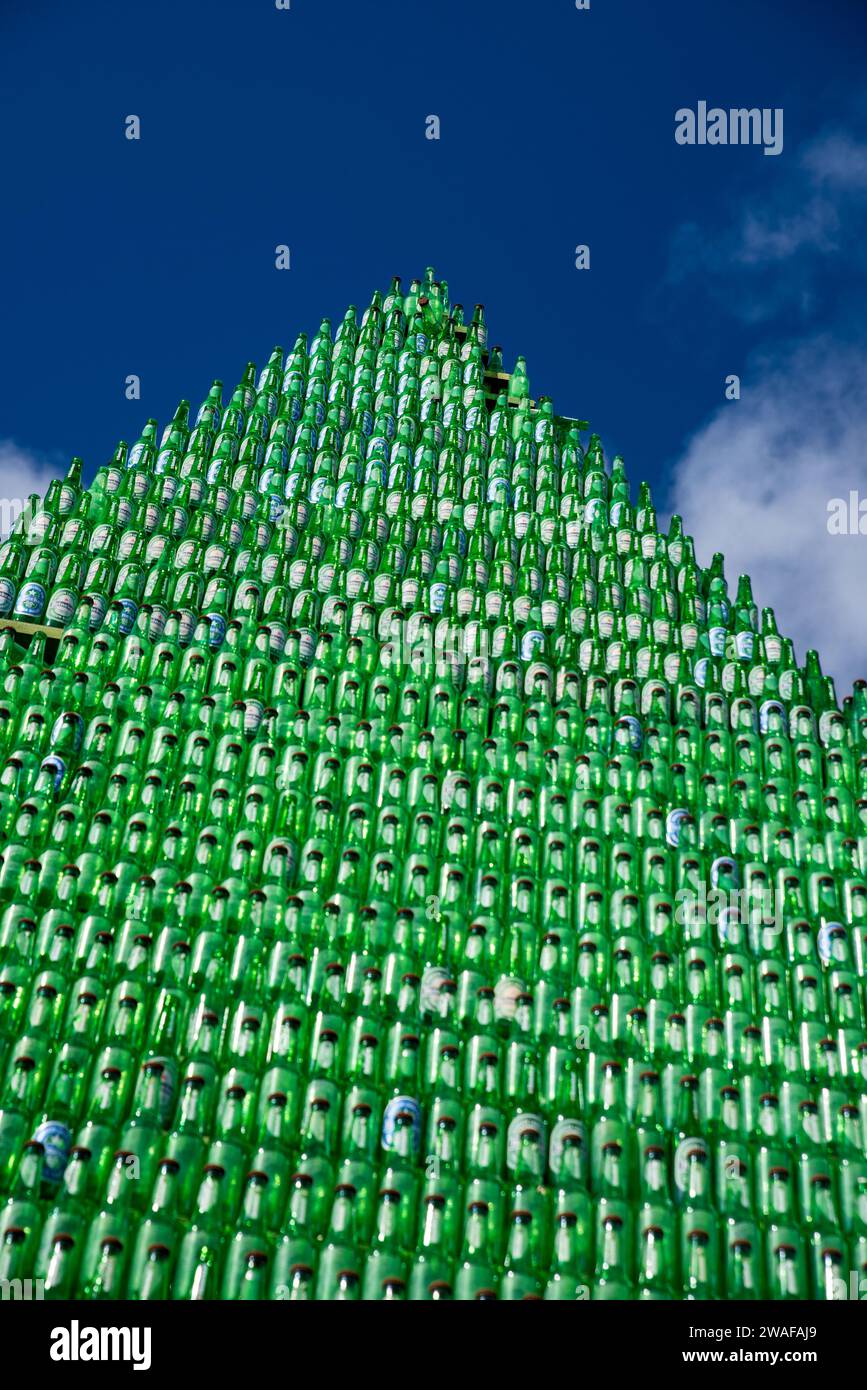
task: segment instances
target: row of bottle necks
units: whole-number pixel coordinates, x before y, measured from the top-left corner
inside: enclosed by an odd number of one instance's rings
[[[231,594],[236,582],[223,575],[212,577],[206,594],[199,573],[187,572],[185,598],[201,598],[208,612],[138,602],[136,598],[110,599],[94,591],[79,601],[71,589],[67,611],[54,617],[68,625],[59,643],[57,666],[64,680],[69,667],[79,683],[110,675],[164,681],[175,676],[202,698],[208,694],[245,695],[274,704],[306,692],[312,706],[359,711],[372,686],[384,681],[394,697],[394,683],[424,677],[453,690],[455,697],[563,704],[603,723],[612,714],[656,725],[701,720],[716,730],[816,740],[829,745],[862,745],[865,695],[860,684],[839,713],[821,669],[808,666],[806,678],[793,664],[779,666],[779,655],[750,668],[731,633],[713,649],[714,632],[700,636],[697,624],[670,627],[664,646],[657,642],[640,614],[638,635],[601,640],[565,629],[566,606],[556,602],[510,615],[470,616],[454,621],[411,602],[408,609],[299,588],[271,587],[264,599],[280,599],[280,612],[259,615],[263,591],[251,581],[238,581],[239,612],[233,616]],[[38,637],[29,664],[6,631],[2,649],[14,676],[20,667],[41,661],[45,641]],[[577,611],[585,633],[591,623],[592,607],[569,611],[570,627]],[[555,625],[545,628],[547,609],[558,615]]]
[[[643,789],[661,761],[675,763],[692,799],[703,762],[711,782],[735,775],[767,780],[798,809],[797,792],[804,781],[857,797],[863,792],[865,719],[853,700],[847,713],[825,710],[818,721],[808,705],[725,693],[725,668],[709,663],[705,685],[695,683],[685,669],[673,683],[660,676],[641,680],[554,660],[472,657],[463,663],[425,642],[406,646],[400,634],[384,643],[299,630],[278,641],[275,663],[271,627],[261,627],[249,656],[226,650],[208,670],[210,621],[193,621],[188,645],[162,637],[150,651],[137,634],[102,633],[90,649],[80,630],[71,629],[60,638],[56,666],[44,665],[42,638],[31,656],[14,642],[12,627],[0,632],[0,654],[5,664],[3,739],[47,749],[53,741],[51,715],[74,720],[116,708],[156,724],[168,705],[176,723],[170,734],[227,731],[243,712],[239,730],[247,738],[316,741],[364,752],[364,732],[382,745],[384,732],[406,731],[400,757],[413,761],[434,738],[436,762],[467,760],[470,772],[499,753],[511,758],[519,774],[522,755],[532,779],[603,785],[621,768],[624,788]],[[467,748],[451,748],[442,740],[456,733]],[[609,766],[611,756],[622,755],[624,762]],[[169,622],[180,632],[181,613]],[[554,754],[570,758],[559,767]],[[197,754],[201,763],[210,741]]]
[[[241,586],[248,607],[253,603],[249,565],[262,565],[262,579],[271,596],[265,617],[278,617],[281,588],[293,603],[300,590],[326,593],[344,584],[350,599],[365,591],[383,603],[398,597],[411,606],[430,596],[434,613],[452,607],[459,615],[481,605],[491,621],[505,599],[514,594],[523,605],[542,604],[562,615],[573,608],[573,579],[589,608],[602,607],[613,622],[626,610],[634,627],[653,616],[660,635],[681,616],[687,649],[695,644],[694,627],[708,625],[711,656],[723,656],[728,646],[742,662],[753,659],[757,613],[742,576],[743,602],[730,606],[721,574],[711,578],[707,603],[696,585],[702,574],[693,567],[678,599],[669,562],[625,558],[616,551],[605,557],[607,566],[601,594],[597,591],[593,539],[581,520],[548,524],[556,543],[548,547],[542,539],[494,543],[492,534],[435,524],[419,529],[408,518],[392,523],[377,513],[377,540],[353,541],[353,514],[327,506],[317,508],[329,522],[318,536],[306,528],[311,509],[294,507],[285,513],[279,498],[267,503],[274,516],[253,529],[244,549],[244,528],[235,523],[225,545],[183,536],[190,517],[181,507],[170,535],[130,529],[105,523],[89,538],[64,528],[62,554],[52,545],[34,545],[30,551],[13,537],[0,552],[3,586],[0,605],[22,617],[41,617],[46,595],[56,583],[66,597],[51,617],[62,623],[71,620],[76,592],[92,590],[103,606],[115,593],[131,613],[139,602],[158,598],[180,607],[191,606],[197,590],[203,602],[231,611],[233,589]],[[766,609],[760,638],[772,659],[779,656],[784,643]],[[596,546],[614,542],[614,531],[597,527]],[[117,540],[121,553],[115,561],[100,552]],[[279,522],[278,550],[266,550],[272,537],[272,522]],[[347,536],[330,536],[341,514]],[[527,537],[539,518],[525,511]],[[250,491],[250,504],[265,505]],[[385,545],[394,526],[400,534]],[[23,577],[28,595],[16,588]],[[286,520],[296,513],[300,526]],[[555,526],[566,526],[558,540]],[[210,573],[210,589],[201,596]]]
[[[36,579],[1,578],[0,616],[71,630],[83,655],[97,631],[117,640],[135,633],[149,641],[202,646],[208,656],[223,645],[229,620],[268,626],[272,658],[294,655],[284,647],[289,635],[321,627],[338,643],[375,635],[380,650],[397,641],[400,654],[417,652],[453,665],[511,660],[524,664],[553,658],[582,676],[664,680],[671,685],[687,678],[694,662],[705,661],[726,678],[721,690],[737,697],[772,696],[792,706],[815,698],[819,709],[837,707],[826,679],[805,683],[788,640],[765,639],[748,629],[731,630],[720,620],[705,622],[669,591],[647,588],[641,593],[604,585],[593,603],[588,601],[583,583],[540,570],[488,576],[485,567],[463,575],[447,562],[410,561],[409,570],[387,548],[382,562],[345,564],[338,555],[288,561],[283,578],[270,579],[270,559],[244,561],[241,573],[233,573],[216,562],[184,565],[125,563],[68,550],[60,560],[35,553]],[[314,643],[301,649],[305,666],[328,655],[314,654]],[[509,642],[510,627],[522,640]],[[197,560],[178,549],[177,558]]]
[[[539,929],[528,919],[513,920],[505,931],[489,911],[466,924],[459,910],[443,909],[436,898],[421,901],[418,912],[384,903],[364,906],[344,895],[326,899],[314,893],[289,898],[280,927],[247,911],[236,912],[249,890],[243,884],[236,899],[218,884],[213,912],[161,924],[147,913],[110,922],[105,900],[85,916],[60,905],[40,915],[35,904],[14,901],[0,919],[0,1018],[23,1021],[35,1011],[53,1019],[55,1030],[74,1007],[77,976],[94,979],[98,995],[128,977],[149,989],[161,982],[192,991],[202,988],[224,955],[234,987],[250,987],[244,972],[256,971],[255,1002],[275,999],[288,984],[312,1004],[327,984],[350,1010],[361,1001],[375,1013],[429,1012],[468,1027],[486,995],[501,1017],[522,1001],[536,1037],[567,1031],[577,1041],[593,1030],[620,1043],[634,1031],[652,1049],[659,1046],[672,1018],[685,1018],[691,1052],[698,1050],[698,1038],[716,1028],[732,1049],[737,1021],[757,1015],[801,1038],[803,1065],[817,1065],[816,1050],[836,1052],[835,1035],[845,1040],[843,1070],[850,1070],[849,1039],[864,1027],[864,954],[867,938],[863,925],[850,933],[856,949],[849,957],[849,935],[841,923],[821,927],[817,942],[806,918],[784,924],[787,960],[775,924],[761,927],[767,949],[756,958],[724,941],[713,945],[707,922],[680,929],[676,940],[644,935],[635,923],[574,931],[561,922]]]
[[[67,525],[56,543],[27,546],[13,537],[0,548],[0,609],[23,617],[40,617],[45,610],[38,591],[55,592],[49,612],[58,625],[70,623],[75,603],[60,596],[95,592],[104,606],[107,598],[179,608],[210,606],[231,615],[252,614],[271,621],[306,621],[296,610],[309,594],[416,608],[426,605],[431,613],[496,622],[508,604],[519,621],[538,608],[537,625],[562,632],[568,615],[570,632],[584,637],[595,614],[598,625],[592,634],[605,641],[614,632],[633,643],[651,629],[662,646],[674,635],[688,650],[696,646],[696,629],[707,629],[711,656],[791,664],[788,640],[778,635],[771,610],[763,610],[761,624],[753,601],[732,607],[723,592],[704,600],[698,586],[703,576],[696,568],[675,570],[664,556],[650,559],[605,549],[597,561],[591,531],[580,523],[550,522],[551,544],[516,539],[479,530],[452,535],[451,528],[370,514],[362,536],[362,513],[321,508],[320,530],[292,525],[278,504],[273,522],[215,524],[202,513],[190,529],[182,508],[169,532],[104,523],[90,532]]]
[[[4,1044],[0,1101],[0,1188],[7,1187],[27,1138],[45,1143],[47,1181],[61,1179],[73,1139],[105,1162],[116,1147],[128,1147],[129,1129],[153,1130],[151,1158],[158,1156],[162,1130],[231,1138],[247,1148],[268,1125],[283,1148],[314,1141],[330,1156],[352,1141],[355,1120],[362,1118],[369,1158],[394,1147],[396,1130],[406,1128],[407,1159],[419,1164],[432,1154],[450,1170],[475,1170],[481,1137],[489,1141],[488,1160],[497,1175],[514,1170],[523,1146],[538,1168],[538,1180],[558,1177],[567,1158],[592,1192],[616,1180],[631,1191],[652,1139],[666,1150],[662,1186],[676,1192],[684,1173],[674,1136],[693,1136],[703,1164],[711,1152],[702,1134],[741,1162],[746,1204],[763,1200],[749,1155],[767,1149],[785,1181],[800,1173],[803,1201],[815,1176],[840,1165],[867,1178],[867,1093],[862,1075],[852,1080],[832,1070],[790,1073],[763,1065],[757,1039],[751,1038],[755,1055],[727,1068],[723,1057],[688,1059],[684,1050],[626,1054],[591,1037],[585,1051],[565,1035],[538,1043],[530,1032],[507,1038],[491,1016],[466,1033],[415,1018],[384,1021],[372,1013],[348,1016],[321,1006],[315,1015],[311,1039],[305,1037],[303,1000],[289,1000],[273,1016],[244,1003],[222,1022],[215,1011],[200,1005],[182,1043],[171,992],[161,992],[156,1027],[137,1027],[136,994],[126,987],[117,1002],[114,1037],[101,1043],[87,1034],[96,1000],[82,992],[73,1021],[72,1041],[61,1042],[39,1025]],[[617,1142],[615,1155],[605,1150],[604,1136]],[[846,1191],[847,1230],[851,1220],[851,1192]]]
[[[69,845],[64,865],[85,854],[77,897],[85,905],[97,874],[123,854],[125,833],[145,850],[142,868],[176,865],[176,879],[198,872],[267,879],[291,889],[307,886],[393,900],[396,894],[417,906],[420,877],[429,877],[427,893],[442,892],[441,876],[452,872],[451,888],[468,912],[488,871],[495,899],[514,897],[526,877],[532,897],[540,878],[555,882],[564,902],[552,905],[552,921],[582,910],[593,925],[608,914],[592,905],[612,900],[638,917],[631,894],[662,896],[690,888],[741,893],[761,906],[763,894],[777,894],[775,915],[821,917],[855,924],[864,919],[864,810],[841,783],[798,783],[793,794],[800,813],[785,815],[791,784],[784,778],[763,787],[770,804],[761,815],[762,782],[754,772],[716,778],[687,764],[645,759],[632,786],[623,759],[581,754],[559,744],[560,763],[578,768],[577,784],[550,771],[551,753],[455,730],[382,729],[382,751],[370,748],[370,729],[348,729],[341,748],[339,721],[331,723],[321,742],[263,741],[252,749],[253,775],[244,775],[242,746],[228,734],[219,740],[203,726],[186,734],[162,723],[149,736],[135,723],[127,756],[74,758],[50,751],[39,706],[28,706],[29,739],[10,749],[0,769],[2,832],[12,852],[0,897],[13,896],[23,863],[56,846]],[[311,860],[322,825],[350,820],[348,845]],[[610,876],[597,842],[600,835],[623,847],[623,874]],[[186,810],[196,818],[165,859],[165,831]],[[201,837],[216,825],[225,839],[215,852]],[[564,852],[561,834],[580,837],[584,850]],[[483,819],[484,837],[467,832],[466,816]],[[722,863],[734,865],[719,884],[712,881],[711,870]],[[609,783],[585,776],[594,757]],[[448,743],[462,751],[448,760]]]
[[[827,1222],[800,1223],[778,1214],[760,1223],[738,1214],[724,1218],[694,1202],[675,1212],[656,1197],[630,1204],[613,1195],[593,1203],[579,1188],[561,1186],[548,1212],[542,1209],[539,1190],[525,1180],[508,1187],[479,1177],[462,1186],[453,1179],[427,1178],[415,1203],[405,1170],[393,1164],[377,1174],[362,1161],[348,1160],[334,1170],[334,1188],[314,1163],[292,1178],[284,1235],[268,1229],[269,1174],[254,1169],[248,1176],[237,1218],[228,1218],[223,1199],[227,1171],[218,1160],[205,1167],[191,1218],[179,1218],[172,1188],[180,1170],[170,1158],[161,1164],[144,1218],[134,1227],[121,1184],[132,1187],[132,1155],[120,1153],[103,1208],[74,1192],[61,1194],[41,1211],[29,1195],[10,1199],[0,1235],[0,1279],[41,1281],[41,1297],[150,1300],[537,1299],[580,1301],[599,1299],[861,1299],[867,1286],[867,1228],[848,1238]]]
[[[400,911],[412,920],[439,907],[465,918],[464,933],[476,918],[492,917],[489,954],[504,946],[506,920],[522,924],[524,939],[514,938],[522,957],[535,950],[546,930],[564,933],[563,951],[576,955],[582,931],[631,936],[679,955],[692,944],[718,954],[730,950],[830,965],[864,975],[865,838],[807,827],[778,840],[779,822],[771,822],[765,835],[745,817],[723,822],[736,846],[720,843],[718,810],[703,814],[704,845],[690,844],[695,824],[685,807],[675,807],[666,817],[687,843],[676,849],[665,842],[665,813],[648,798],[630,808],[612,794],[614,824],[544,832],[494,816],[480,821],[485,836],[475,845],[470,835],[472,811],[410,810],[397,800],[343,797],[343,815],[334,811],[335,791],[276,793],[265,781],[248,784],[247,794],[227,777],[211,788],[193,774],[174,784],[166,767],[143,769],[146,796],[136,797],[135,765],[118,763],[107,797],[108,769],[90,761],[72,777],[68,797],[56,805],[49,797],[57,773],[51,755],[27,779],[16,756],[0,800],[5,846],[0,862],[0,902],[4,911],[34,917],[54,905],[77,917],[118,914],[149,929],[168,923],[199,931],[207,915],[247,923],[273,938],[287,934],[294,898],[335,903],[344,936],[368,905],[387,926]],[[620,851],[610,878],[597,848],[603,835]],[[563,854],[562,835],[579,838],[578,855]],[[577,983],[576,966],[563,966],[566,982]],[[148,806],[159,792],[160,813]],[[611,973],[603,953],[599,973]],[[16,773],[20,789],[7,789]],[[441,844],[437,824],[448,827]]]
[[[143,607],[149,620],[144,634],[163,639],[168,615],[181,613],[185,622],[178,639],[192,636],[187,612],[208,615],[208,646],[219,647],[225,632],[214,627],[216,619],[245,618],[271,626],[284,641],[289,630],[317,625],[319,614],[358,603],[424,617],[441,627],[447,618],[456,630],[453,640],[456,658],[500,660],[512,655],[503,630],[513,626],[524,634],[522,661],[533,661],[533,653],[579,657],[589,648],[610,668],[614,651],[622,648],[639,677],[649,648],[670,681],[675,657],[728,663],[741,672],[746,694],[753,666],[777,665],[790,686],[798,675],[793,653],[775,634],[764,638],[748,625],[738,627],[713,612],[707,619],[672,586],[650,585],[637,576],[635,589],[605,582],[589,600],[587,580],[570,575],[571,563],[544,570],[541,565],[473,562],[387,545],[382,550],[371,543],[360,552],[334,541],[315,555],[283,558],[247,549],[235,561],[229,547],[200,547],[193,540],[175,543],[171,557],[150,563],[143,557],[124,560],[75,548],[59,551],[42,546],[33,551],[26,566],[8,559],[0,575],[0,617],[95,633],[112,610],[106,633],[129,636]]]
[[[57,758],[58,793],[84,760],[104,770],[114,762],[131,763],[142,779],[150,767],[180,773],[184,760],[199,778],[241,773],[247,781],[271,783],[271,796],[293,785],[297,793],[329,792],[382,804],[411,797],[411,811],[435,805],[448,787],[453,793],[441,811],[463,808],[452,784],[459,779],[491,820],[507,810],[506,793],[520,791],[520,782],[585,799],[620,794],[615,804],[653,797],[688,812],[723,801],[763,819],[792,820],[796,828],[821,820],[851,835],[865,818],[861,717],[853,732],[841,714],[824,722],[821,746],[809,710],[799,706],[788,720],[779,701],[762,706],[762,730],[752,700],[734,700],[730,716],[724,696],[701,698],[692,685],[679,686],[679,721],[642,717],[622,707],[613,715],[598,702],[583,710],[567,689],[556,706],[550,702],[553,671],[538,661],[529,670],[541,684],[526,704],[508,688],[488,693],[483,679],[461,693],[446,679],[431,679],[431,726],[421,725],[419,709],[425,673],[347,669],[341,674],[325,666],[303,673],[289,661],[269,672],[267,659],[257,655],[239,663],[252,686],[244,700],[235,699],[239,665],[233,657],[217,662],[217,681],[205,689],[194,659],[186,669],[168,669],[175,655],[164,648],[152,686],[116,667],[110,647],[101,646],[95,669],[41,671],[26,661],[8,666],[0,738],[6,750],[5,784],[10,786],[9,765],[33,776],[43,757]],[[654,697],[667,704],[670,690],[654,681]],[[670,825],[667,840],[676,849],[681,839]],[[696,718],[703,706],[709,717],[703,730]],[[509,661],[509,684],[515,684],[516,664]],[[395,777],[407,784],[395,790],[388,783]],[[502,778],[519,781],[516,787],[502,787]],[[564,685],[579,679],[563,671]],[[597,700],[607,700],[607,681]]]
[[[116,913],[155,928],[171,920],[198,930],[209,913],[222,920],[230,910],[244,922],[250,915],[249,893],[260,891],[269,907],[252,915],[273,935],[281,935],[295,896],[333,901],[355,917],[372,905],[389,925],[399,911],[431,920],[435,906],[461,914],[470,928],[475,918],[493,917],[488,953],[497,953],[505,939],[504,920],[535,930],[534,950],[546,930],[566,932],[565,951],[579,948],[581,931],[630,935],[680,951],[690,944],[829,964],[864,975],[864,840],[831,832],[813,838],[798,832],[779,839],[780,825],[736,825],[734,854],[718,835],[731,824],[714,812],[699,837],[705,844],[672,849],[661,836],[631,833],[631,824],[539,830],[523,816],[515,826],[483,809],[444,813],[436,806],[414,811],[387,799],[378,812],[372,798],[347,798],[340,816],[328,791],[269,799],[267,783],[253,782],[254,804],[231,805],[231,783],[219,781],[209,798],[203,779],[188,774],[158,818],[136,795],[88,804],[76,796],[55,806],[44,794],[56,775],[51,756],[22,796],[0,791],[6,845],[0,863],[0,900],[8,917],[0,920],[0,949],[16,913],[31,917],[56,906],[76,915]],[[165,774],[151,765],[144,785],[166,792]],[[671,821],[682,829],[686,808],[676,808]],[[563,968],[567,982],[576,972],[571,963]],[[608,957],[601,956],[600,971],[608,973]],[[566,854],[567,836],[579,840]],[[121,762],[122,776],[137,769]]]
[[[556,830],[551,798],[582,810],[585,802],[618,793],[617,808],[642,796],[695,812],[721,798],[759,804],[759,820],[793,821],[792,832],[819,819],[851,835],[865,822],[865,756],[858,752],[863,733],[822,744],[809,734],[790,735],[776,711],[764,711],[782,730],[762,735],[743,723],[732,733],[721,717],[702,729],[698,723],[652,720],[596,708],[585,712],[567,699],[548,704],[541,689],[532,702],[471,687],[462,695],[446,680],[424,681],[424,674],[381,672],[370,677],[351,665],[341,674],[314,664],[305,677],[294,667],[277,668],[271,688],[263,689],[259,658],[247,661],[254,690],[237,700],[234,662],[225,666],[226,680],[205,691],[183,671],[172,672],[165,651],[160,670],[136,673],[41,671],[26,661],[8,668],[0,711],[0,749],[30,774],[48,757],[58,758],[56,793],[64,791],[83,761],[101,768],[127,763],[141,780],[152,769],[186,772],[207,784],[220,777],[270,784],[270,795],[290,789],[307,796],[339,792],[345,799],[372,801],[377,812],[398,799],[410,810],[462,811],[469,800],[489,820],[534,827],[538,785],[548,814],[538,828]],[[681,713],[692,706],[692,691],[684,689]],[[396,793],[388,781],[395,776],[407,783]],[[528,800],[529,817],[515,803],[515,796]]]

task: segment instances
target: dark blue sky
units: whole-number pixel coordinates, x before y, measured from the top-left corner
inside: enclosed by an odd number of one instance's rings
[[[149,1],[145,6],[93,0],[81,7],[34,0],[2,0],[0,71],[4,181],[0,435],[40,454],[83,454],[90,470],[107,457],[119,437],[134,439],[148,414],[163,420],[181,395],[198,402],[214,375],[234,384],[244,363],[356,302],[396,272],[408,279],[430,261],[448,279],[453,299],[486,303],[493,337],[508,354],[527,353],[533,391],[548,392],[565,413],[584,415],[626,459],[632,475],[655,477],[719,399],[724,375],[739,370],[754,336],[721,308],[666,283],[673,239],[682,223],[722,221],[730,204],[765,192],[784,176],[801,142],[848,109],[867,56],[867,11],[857,2],[734,0],[724,5],[595,0],[584,14],[568,0],[516,3],[296,0],[282,13],[269,0]],[[673,139],[674,110],[699,101],[785,109],[785,149],[777,159],[743,148],[680,148]],[[142,378],[141,402],[125,400],[123,380],[131,372]],[[275,244],[292,247],[292,271],[273,269]],[[591,246],[590,272],[574,270],[574,246]],[[425,115],[441,117],[441,141],[424,139]],[[141,141],[124,138],[124,117],[141,117]]]
[[[290,12],[277,11],[272,0],[148,0],[147,5],[98,0],[75,6],[38,0],[3,0],[0,9],[0,124],[3,172],[0,438],[42,463],[82,454],[89,473],[152,415],[163,423],[181,396],[198,403],[215,375],[233,386],[249,357],[260,364],[276,342],[284,346],[401,272],[406,284],[430,262],[448,280],[453,301],[486,303],[492,340],[503,344],[508,365],[525,352],[534,394],[552,394],[559,410],[589,419],[611,453],[622,452],[631,476],[667,485],[688,441],[722,407],[725,376],[741,372],[746,396],[755,357],[831,325],[835,343],[863,343],[863,302],[852,298],[851,261],[824,225],[781,256],[771,231],[757,257],[744,248],[744,219],[757,207],[763,228],[776,218],[789,226],[807,197],[796,181],[807,151],[829,131],[856,142],[863,127],[867,8],[856,0],[592,1],[590,12],[577,12],[572,0],[435,0],[293,0]],[[784,151],[776,158],[757,148],[682,148],[674,139],[674,110],[700,102],[785,109]],[[291,246],[292,271],[273,268],[277,243]],[[590,244],[591,269],[573,268],[577,243]],[[141,401],[125,399],[125,377],[141,377]],[[428,114],[441,117],[441,140],[424,139]],[[129,113],[141,118],[141,141],[124,138]]]

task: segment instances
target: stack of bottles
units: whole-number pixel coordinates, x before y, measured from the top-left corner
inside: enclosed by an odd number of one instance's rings
[[[84,487],[80,459],[22,514],[0,557],[0,1280],[41,1280],[45,1297],[161,1299],[530,1299],[833,1298],[867,1287],[867,687],[861,681],[841,706],[813,651],[802,666],[743,575],[730,595],[720,554],[703,570],[677,516],[661,531],[646,483],[632,502],[621,458],[607,466],[599,437],[531,395],[524,358],[507,375],[478,305],[468,323],[431,269],[403,295],[398,281],[368,305],[248,370],[226,404],[216,381],[192,421],[186,401],[160,436],[154,420]]]

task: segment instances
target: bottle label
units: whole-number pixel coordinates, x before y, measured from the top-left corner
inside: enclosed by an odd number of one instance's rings
[[[90,611],[89,632],[96,632],[100,627],[104,619],[107,608],[107,600],[100,594],[91,591],[86,595],[90,600]]]
[[[148,639],[152,642],[158,641],[162,634],[165,628],[168,616],[167,610],[161,605],[154,605],[151,610],[150,622],[147,633]]]
[[[269,648],[271,656],[275,659],[283,652],[288,634],[288,627],[283,623],[278,621],[268,620],[267,625],[270,631]]]
[[[745,660],[752,660],[754,647],[754,634],[750,631],[745,630],[736,634],[735,643],[738,657]]]
[[[203,597],[202,602],[205,607],[214,603],[220,593],[222,582],[218,574],[212,576],[207,583]],[[239,601],[244,591],[239,588],[238,593]]]
[[[695,663],[694,675],[696,683],[702,688],[706,685],[709,663],[709,658],[701,658]]]
[[[708,639],[712,656],[723,656],[725,652],[726,639],[727,633],[725,628],[721,627],[716,627],[708,629]]]
[[[828,922],[823,924],[818,933],[817,940],[817,948],[820,959],[824,965],[830,965],[835,958],[834,943],[836,935],[843,929],[840,923],[834,922]]]
[[[578,1135],[580,1139],[582,1156],[587,1153],[587,1133],[586,1126],[581,1120],[570,1118],[565,1118],[558,1121],[552,1128],[549,1144],[549,1164],[552,1174],[559,1175],[566,1138]]]
[[[681,1195],[686,1193],[688,1185],[689,1162],[688,1155],[692,1152],[698,1150],[708,1157],[708,1147],[705,1141],[700,1137],[684,1138],[677,1147],[674,1158],[673,1175],[676,1192]]]
[[[134,626],[138,612],[138,606],[133,600],[126,598],[118,600],[121,608],[121,614],[119,624],[119,629],[122,635],[126,636],[131,632]]]
[[[545,640],[544,633],[539,630],[529,630],[523,634],[520,647],[521,657],[522,661],[532,661],[535,653],[538,649],[544,647]]]
[[[430,587],[430,601],[432,613],[442,613],[444,608],[447,590],[447,585],[443,582],[435,582]]]
[[[827,710],[821,714],[819,721],[819,738],[822,743],[826,745],[833,740],[833,730],[839,719],[837,712],[832,710]]]
[[[770,718],[773,713],[777,713],[784,722],[785,720],[785,710],[783,705],[779,701],[771,700],[767,700],[761,706],[759,712],[759,726],[762,734],[766,734],[770,726]]]
[[[260,571],[263,582],[268,585],[272,585],[280,563],[280,556],[276,553],[270,553],[263,558]]]
[[[69,1128],[60,1121],[46,1121],[37,1127],[32,1137],[44,1146],[43,1179],[50,1184],[60,1184],[67,1165],[72,1136]]]
[[[47,608],[46,621],[49,625],[64,626],[72,619],[76,606],[76,597],[74,591],[67,589],[58,589],[53,592]]]
[[[160,1121],[164,1129],[168,1129],[172,1121],[177,1075],[177,1064],[174,1058],[162,1056],[148,1058],[149,1061],[161,1063],[163,1068],[160,1081],[159,1108]]]
[[[209,646],[214,649],[221,645],[225,637],[227,625],[226,620],[222,615],[215,613],[206,614],[210,626],[209,639]]]
[[[729,857],[721,857],[714,860],[711,866],[710,875],[712,886],[717,888],[721,874],[725,874],[731,877],[736,888],[739,883],[739,872],[737,863]]]
[[[15,614],[26,617],[38,618],[44,610],[46,595],[45,588],[40,584],[33,581],[29,581],[21,586],[14,608]]]
[[[9,580],[5,578],[0,578],[0,615],[6,615],[12,611],[14,605],[16,593],[15,585]]]
[[[663,667],[666,680],[674,684],[678,682],[680,671],[680,659],[679,655],[676,651],[668,654],[664,659]]]
[[[681,824],[688,815],[688,811],[683,808],[677,808],[669,813],[666,819],[666,840],[669,845],[676,848],[679,844]]]
[[[389,1101],[385,1109],[382,1126],[382,1145],[385,1150],[393,1150],[397,1115],[403,1112],[411,1114],[413,1118],[412,1129],[412,1148],[415,1153],[419,1152],[421,1144],[421,1106],[416,1098],[408,1096],[398,1096]]]
[[[248,699],[244,702],[245,706],[244,713],[244,729],[246,734],[255,734],[261,723],[264,713],[264,706],[260,701]]]
[[[526,992],[526,987],[523,981],[515,977],[504,976],[499,979],[495,987],[494,996],[494,1015],[497,1020],[512,1020],[515,1016],[518,997]]]
[[[629,740],[631,748],[636,752],[641,749],[643,741],[643,732],[639,721],[635,716],[627,715],[623,715],[618,722],[620,726],[624,726],[629,732],[630,737]]]
[[[176,610],[178,623],[178,640],[183,645],[187,644],[192,638],[194,634],[197,620],[196,615],[191,609],[183,608]],[[160,629],[160,634],[164,630],[165,620]],[[223,632],[225,632],[225,619],[219,619],[224,623]]]
[[[376,575],[373,586],[373,591],[374,601],[378,604],[384,604],[388,596],[391,582],[391,575],[387,573]]]
[[[60,789],[66,770],[66,765],[64,761],[56,755],[51,755],[44,759],[41,765],[42,770],[47,771],[52,774],[55,793]]]
[[[441,992],[443,983],[450,978],[449,971],[442,966],[428,966],[423,973],[420,994],[421,1005],[423,1010],[437,1016],[441,1016],[443,999]]]
[[[352,599],[356,598],[361,591],[367,578],[365,571],[355,566],[353,569],[349,570],[346,576],[346,588],[347,596]]]
[[[531,1131],[537,1135],[541,1148],[545,1145],[547,1137],[547,1128],[543,1117],[527,1112],[523,1112],[513,1118],[508,1127],[506,1147],[507,1166],[512,1170],[516,1167],[521,1145],[521,1137],[524,1132]]]

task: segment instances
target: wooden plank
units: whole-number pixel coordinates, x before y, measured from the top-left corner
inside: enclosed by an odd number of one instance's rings
[[[0,631],[11,629],[15,632],[30,639],[35,635],[44,634],[48,640],[58,641],[63,635],[64,629],[46,626],[41,624],[32,624],[16,620],[0,619]]]
[[[0,634],[4,631],[12,631],[15,639],[15,645],[21,649],[22,654],[28,650],[31,643],[37,635],[45,635],[44,659],[46,668],[53,666],[56,660],[60,640],[65,629],[11,620],[0,620]]]

